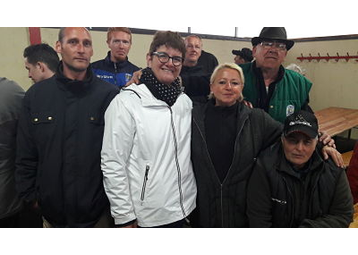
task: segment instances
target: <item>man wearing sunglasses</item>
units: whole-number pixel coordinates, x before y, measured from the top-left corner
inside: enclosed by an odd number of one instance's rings
[[[264,27],[259,36],[252,39],[254,62],[241,65],[244,72],[245,78],[245,84],[243,92],[245,99],[255,107],[263,109],[267,112],[275,119],[283,123],[286,117],[300,110],[312,111],[308,104],[309,100],[309,94],[312,84],[308,79],[293,71],[285,69],[282,65],[288,52],[294,46],[294,41],[287,39],[286,31],[284,27]]]

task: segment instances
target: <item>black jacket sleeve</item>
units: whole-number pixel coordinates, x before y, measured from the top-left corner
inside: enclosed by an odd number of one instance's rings
[[[334,194],[332,203],[328,214],[322,216],[313,220],[305,219],[302,223],[300,227],[307,227],[320,228],[327,227],[331,228],[348,227],[353,220],[353,202],[348,182],[347,177],[344,170],[342,171],[337,181]]]
[[[36,201],[36,182],[38,159],[38,155],[37,150],[32,138],[31,131],[31,116],[29,104],[29,97],[25,96],[19,119],[17,140],[16,171],[15,177],[16,179],[16,185],[20,196],[27,202],[31,202]]]
[[[247,214],[249,221],[249,226],[253,228],[268,228],[272,226],[272,212],[271,191],[265,168],[263,163],[261,159],[259,158],[256,163],[251,176],[248,183],[247,196]]]
[[[275,120],[268,114],[262,110],[256,109],[260,111],[263,116],[262,121],[263,119],[263,122],[261,126],[262,130],[263,135],[264,133],[262,149],[263,150],[267,148],[277,142],[281,136],[282,135],[283,127],[282,123],[279,122]]]

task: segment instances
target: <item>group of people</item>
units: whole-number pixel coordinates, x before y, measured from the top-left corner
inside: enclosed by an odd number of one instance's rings
[[[341,156],[335,148],[333,139],[319,132],[317,120],[308,105],[311,82],[300,74],[283,68],[282,63],[294,42],[288,39],[283,27],[267,27],[262,30],[259,36],[252,39],[254,61],[243,64],[218,64],[214,56],[202,50],[202,39],[195,35],[184,39],[177,32],[156,32],[146,57],[147,67],[141,70],[130,62],[127,56],[133,41],[128,28],[109,28],[107,42],[110,50],[106,58],[90,65],[93,52],[91,35],[86,28],[61,28],[55,50],[62,56],[61,61],[54,58],[56,69],[46,79],[38,78],[49,71],[40,64],[41,60],[32,61],[30,55],[24,54],[29,75],[36,83],[25,93],[19,89],[12,121],[11,161],[7,169],[15,172],[17,191],[22,201],[41,212],[44,227],[182,227],[188,224],[193,227],[349,227],[353,213],[353,203]],[[7,201],[15,203],[17,198],[13,178],[11,196],[6,194]],[[7,213],[3,219],[0,224],[12,215]],[[18,119],[18,129],[14,128]]]

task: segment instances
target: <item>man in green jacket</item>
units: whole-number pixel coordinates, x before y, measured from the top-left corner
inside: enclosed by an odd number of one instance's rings
[[[261,108],[267,112],[275,119],[283,123],[286,117],[302,109],[312,112],[311,108],[308,106],[309,98],[309,94],[312,84],[310,81],[303,76],[293,71],[285,69],[282,65],[288,52],[294,46],[294,41],[287,39],[286,31],[284,27],[264,27],[261,32],[259,37],[252,38],[254,62],[248,63],[241,66],[244,72],[245,78],[245,86],[243,92],[246,101],[252,104],[253,107]]]

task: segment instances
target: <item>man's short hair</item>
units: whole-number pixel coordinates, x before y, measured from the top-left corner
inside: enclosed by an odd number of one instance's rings
[[[43,43],[39,44],[37,44],[28,46],[24,51],[23,56],[25,58],[27,58],[27,62],[33,65],[34,65],[38,62],[42,62],[45,63],[52,72],[56,72],[59,61],[60,61],[57,53],[52,47],[47,44]]]
[[[64,37],[64,32],[66,28],[67,27],[61,27],[58,34],[58,40],[61,44],[62,42],[62,41]]]
[[[67,27],[61,27],[58,34],[58,40],[61,44],[63,43],[63,39],[65,36],[65,31]],[[87,31],[89,34],[89,30],[85,27],[84,27]]]
[[[126,27],[109,27],[107,33],[107,41],[108,43],[111,39],[112,33],[117,32],[124,32],[130,35],[130,43],[132,43],[132,34],[130,29]]]
[[[203,44],[202,39],[199,35],[191,34],[193,35],[189,35],[185,38],[185,42],[190,38],[195,38],[200,39],[198,40],[202,43],[200,44]]]

